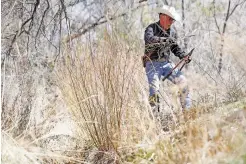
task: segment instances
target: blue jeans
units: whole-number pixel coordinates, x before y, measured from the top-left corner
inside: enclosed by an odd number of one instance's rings
[[[145,69],[148,80],[149,86],[149,95],[150,97],[157,94],[158,96],[160,86],[161,78],[163,78],[169,74],[172,69],[175,65],[172,63],[166,61],[164,62],[149,61],[146,63],[146,67]],[[182,73],[182,72],[177,69],[176,68],[168,78],[171,82],[178,85],[180,90],[179,92],[180,94],[180,102],[183,109],[189,109],[191,106],[191,100],[188,87],[185,76]]]

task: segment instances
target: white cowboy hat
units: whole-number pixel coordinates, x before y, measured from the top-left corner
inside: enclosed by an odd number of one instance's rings
[[[169,6],[165,5],[161,6],[163,7],[157,8],[156,7],[156,11],[159,13],[165,14],[169,16],[175,20],[179,22],[181,21],[180,15],[178,14],[174,7]]]

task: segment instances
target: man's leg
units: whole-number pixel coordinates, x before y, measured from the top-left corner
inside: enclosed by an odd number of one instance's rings
[[[146,74],[148,79],[149,87],[149,101],[151,106],[157,106],[155,105],[159,104],[159,93],[158,95],[160,84],[160,79],[161,75],[160,68],[160,63],[158,62],[147,62],[146,65]]]
[[[191,100],[188,85],[187,80],[183,74],[177,69],[175,70],[174,70],[172,74],[168,77],[169,80],[175,84],[178,85],[179,89],[180,97],[180,102],[183,109],[183,110],[187,110],[190,109],[191,105]],[[167,63],[163,68],[164,71],[163,76],[165,76],[171,71],[174,66],[174,64],[172,63]]]
[[[187,80],[184,75],[180,75],[176,77],[175,80],[175,85],[176,83],[179,87],[179,91],[180,101],[182,108],[182,109],[187,110],[189,110],[191,107],[191,99],[189,91],[189,86],[188,88]]]

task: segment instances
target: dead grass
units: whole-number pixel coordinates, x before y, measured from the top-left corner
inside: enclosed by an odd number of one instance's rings
[[[80,47],[76,50],[76,54],[70,54],[69,51],[65,52],[65,65],[60,65],[57,71],[58,82],[73,118],[78,127],[77,132],[78,136],[87,136],[90,140],[91,144],[96,147],[98,152],[113,152],[115,158],[119,161],[120,149],[129,146],[142,140],[148,135],[152,135],[156,128],[154,123],[150,118],[148,112],[148,105],[146,89],[146,85],[143,81],[145,77],[138,72],[141,67],[140,57],[136,56],[137,49],[132,50],[122,41],[115,35],[105,34],[104,39],[99,44],[97,48],[92,50],[90,44]],[[145,118],[146,122],[141,121]]]
[[[245,100],[241,101],[243,78],[233,77],[228,82],[229,85],[216,85],[203,76],[192,76],[191,79],[193,87],[192,91],[197,91],[193,98],[195,103],[194,108],[190,111],[178,116],[175,124],[172,124],[174,120],[167,120],[166,123],[171,125],[169,131],[163,131],[163,125],[152,117],[152,112],[148,103],[148,88],[144,70],[141,62],[142,48],[138,48],[143,45],[137,41],[131,40],[126,43],[125,39],[113,31],[103,33],[103,39],[93,44],[90,42],[84,45],[78,45],[72,49],[68,49],[63,52],[63,58],[57,67],[55,67],[57,83],[75,124],[77,150],[70,151],[66,149],[60,150],[60,152],[46,148],[41,148],[37,141],[45,135],[33,136],[31,141],[21,137],[17,138],[8,132],[4,132],[2,143],[2,162],[12,161],[13,164],[21,161],[25,163],[118,163],[175,163],[192,163],[196,164],[209,163],[241,163],[245,162],[246,143],[245,142],[245,119],[244,115],[232,112],[236,107],[239,111],[245,107]],[[11,121],[9,117],[3,120],[5,124],[13,126],[17,121]],[[44,124],[40,124],[39,132],[51,122],[45,120]],[[11,107],[11,112],[16,110],[14,103],[9,103]],[[237,101],[243,105],[238,105],[232,104],[232,101]],[[222,104],[227,101],[228,107]],[[33,127],[28,127],[31,131]],[[63,143],[59,141],[58,145]],[[14,157],[18,154],[18,158]],[[195,70],[188,70],[191,72]]]
[[[125,159],[130,163],[200,163],[226,163],[236,161],[240,163],[244,163],[246,159],[244,159],[246,148],[246,143],[244,139],[246,137],[245,128],[246,126],[245,117],[236,117],[242,120],[233,119],[233,121],[228,121],[228,118],[234,117],[235,113],[229,116],[225,112],[224,115],[219,111],[214,111],[204,114],[204,113],[198,116],[197,113],[202,113],[197,109],[193,109],[193,111],[185,113],[185,117],[190,117],[186,121],[181,123],[178,127],[172,130],[167,134],[167,133],[160,135],[159,139],[153,143],[146,146],[138,149],[130,154],[126,155]],[[245,103],[245,99],[243,102]]]
[[[223,98],[226,97],[227,92],[217,93],[226,86],[217,86],[213,84],[204,90],[200,90],[198,95],[195,95],[196,105],[192,110],[179,117],[178,124],[172,127],[169,132],[162,131],[161,125],[158,121],[151,119],[151,110],[148,104],[148,91],[147,80],[144,74],[144,69],[142,68],[138,49],[131,49],[116,35],[106,33],[103,40],[98,43],[96,48],[92,50],[90,44],[80,47],[72,54],[66,51],[64,55],[65,59],[65,65],[60,64],[57,73],[59,86],[73,116],[74,121],[77,123],[77,135],[83,142],[85,137],[90,146],[86,149],[90,152],[87,158],[93,163],[164,163],[196,163],[212,163],[229,162],[235,160],[242,161],[245,150],[245,131],[244,126],[238,125],[234,128],[232,128],[235,124],[227,121],[222,109],[217,107],[223,105]],[[203,81],[192,87],[197,88],[201,86],[206,87],[208,82],[206,78],[200,77]],[[237,101],[243,96],[237,97]]]

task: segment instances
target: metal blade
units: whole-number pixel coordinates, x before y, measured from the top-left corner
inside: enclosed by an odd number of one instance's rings
[[[195,48],[193,48],[187,55],[191,56]]]

